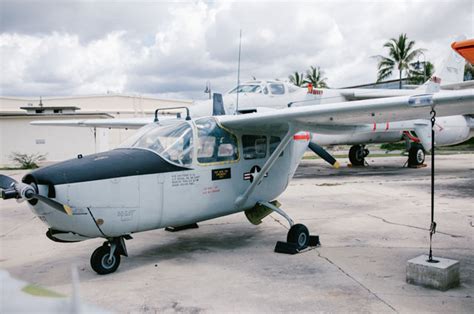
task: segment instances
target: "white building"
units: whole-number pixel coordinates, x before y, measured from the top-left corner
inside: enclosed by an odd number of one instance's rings
[[[116,94],[109,94],[105,95],[98,95],[63,97],[55,97],[29,98],[0,96],[0,167],[14,166],[10,156],[14,152],[31,154],[35,153],[46,154],[46,161],[50,163],[76,157],[79,153],[85,155],[114,148],[135,132],[134,130],[100,129],[77,127],[35,126],[30,125],[30,121],[41,120],[66,119],[123,118],[151,116],[157,108],[162,108],[191,105],[191,100],[179,100],[161,99],[150,97]]]

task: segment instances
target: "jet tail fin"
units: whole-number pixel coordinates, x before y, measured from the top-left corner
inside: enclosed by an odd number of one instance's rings
[[[465,63],[464,59],[453,50],[450,50],[449,54],[440,65],[439,67],[435,67],[436,71],[434,75],[426,82],[422,85],[415,89],[421,91],[428,93],[436,92],[439,91],[439,84],[445,85],[456,84],[463,82],[464,76],[464,69]]]

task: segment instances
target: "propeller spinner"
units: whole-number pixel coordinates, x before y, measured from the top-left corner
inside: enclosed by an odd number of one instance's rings
[[[72,209],[68,205],[62,204],[50,198],[44,196],[37,193],[35,188],[31,185],[23,183],[18,182],[12,178],[4,175],[0,175],[0,182],[1,196],[4,200],[13,198],[20,199],[24,199],[28,200],[35,199],[46,204],[54,209],[64,213],[68,215],[72,215]]]

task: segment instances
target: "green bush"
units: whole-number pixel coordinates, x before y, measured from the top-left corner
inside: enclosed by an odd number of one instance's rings
[[[406,144],[403,142],[400,142],[396,143],[386,143],[381,145],[380,148],[383,149],[388,150],[386,151],[400,150],[404,151],[406,148]]]
[[[45,159],[46,155],[47,154],[32,153],[34,154],[24,154],[16,152],[14,152],[10,155],[10,159],[15,162],[19,164],[21,169],[34,169],[39,167],[37,163]]]

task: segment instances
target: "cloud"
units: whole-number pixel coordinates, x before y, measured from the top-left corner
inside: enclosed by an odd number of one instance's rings
[[[191,2],[119,1],[6,1],[1,2],[0,60],[2,69],[0,79],[2,95],[61,95],[115,92],[138,93],[195,98],[205,98],[203,91],[207,80],[211,80],[214,91],[226,91],[236,83],[239,32],[242,28],[241,78],[245,80],[254,76],[260,79],[285,78],[295,71],[304,71],[312,65],[318,65],[324,70],[330,86],[343,86],[360,84],[374,81],[376,76],[376,62],[371,56],[385,53],[383,43],[403,32],[416,41],[418,47],[427,48],[426,58],[437,63],[449,52],[449,45],[458,34],[469,32],[467,36],[472,37],[473,5],[471,1],[460,0],[450,1],[305,1],[283,2],[274,1],[254,2],[195,1]]]

